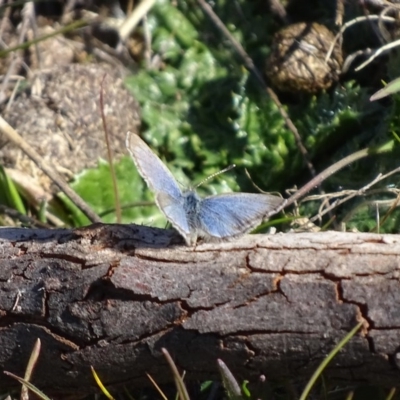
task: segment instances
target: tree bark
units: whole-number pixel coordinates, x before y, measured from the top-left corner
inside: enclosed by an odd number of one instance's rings
[[[193,248],[182,245],[174,232],[131,225],[95,225],[75,230],[52,230],[0,228],[0,367],[22,376],[35,340],[41,338],[42,348],[32,381],[46,393],[81,394],[96,388],[90,370],[92,365],[105,385],[148,384],[147,371],[159,384],[173,379],[160,350],[165,346],[181,370],[187,371],[186,379],[212,379],[218,377],[216,359],[222,359],[238,380],[257,379],[262,374],[268,379],[309,377],[324,357],[358,322],[363,321],[363,328],[334,359],[329,368],[329,375],[332,379],[371,382],[386,385],[398,385],[400,354],[400,236],[392,235],[330,232],[246,236],[236,241],[214,244],[201,244]],[[0,373],[0,387],[16,383]]]

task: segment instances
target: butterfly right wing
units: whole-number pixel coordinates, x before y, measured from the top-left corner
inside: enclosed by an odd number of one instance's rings
[[[180,189],[175,179],[171,173],[159,158],[138,135],[128,132],[126,140],[126,146],[140,174],[148,186],[155,194],[156,201],[157,205],[174,227],[184,236],[189,234],[190,230],[183,204],[184,200]]]
[[[280,206],[284,201],[282,198],[267,194],[237,193],[228,193],[214,196],[210,196],[202,200],[201,205],[201,209],[199,215],[200,227],[204,234],[220,239],[239,236],[251,230],[261,223],[264,217],[269,213]]]

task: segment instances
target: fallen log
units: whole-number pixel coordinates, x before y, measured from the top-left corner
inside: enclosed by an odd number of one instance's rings
[[[329,377],[337,380],[371,382],[386,385],[397,385],[400,338],[400,235],[331,232],[248,235],[236,241],[186,247],[172,231],[129,225],[95,225],[74,230],[0,228],[0,368],[22,376],[36,338],[41,338],[42,348],[32,382],[48,394],[84,394],[96,388],[89,367],[94,367],[104,384],[109,388],[120,385],[148,385],[147,372],[159,383],[170,381],[172,376],[160,349],[167,348],[180,369],[186,371],[186,380],[218,378],[216,359],[222,359],[239,381],[243,379],[256,380],[263,374],[267,379],[308,378],[328,352],[359,322],[363,321],[363,328],[336,357],[329,367]],[[17,383],[0,373],[0,386],[4,388]]]

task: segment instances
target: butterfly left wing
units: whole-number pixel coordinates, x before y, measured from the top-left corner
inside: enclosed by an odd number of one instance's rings
[[[175,198],[179,198],[183,195],[178,184],[172,174],[160,159],[138,135],[134,133],[128,132],[126,139],[126,146],[139,172],[149,187],[157,196],[160,192],[164,192]]]
[[[216,238],[225,238],[237,236],[246,233],[260,224],[264,216],[280,206],[285,200],[276,196],[265,194],[237,193],[230,193],[215,196],[211,196],[202,200],[199,213],[199,228],[206,234]]]
[[[178,184],[172,174],[160,159],[137,134],[128,132],[126,140],[126,146],[139,172],[149,187],[155,194],[156,204],[170,222],[184,237],[187,242],[190,234],[190,228],[183,205],[184,205],[184,198]]]

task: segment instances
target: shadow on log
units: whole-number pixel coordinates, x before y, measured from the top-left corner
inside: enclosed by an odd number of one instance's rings
[[[107,388],[120,385],[149,385],[146,371],[160,384],[173,378],[161,352],[163,346],[169,351],[179,368],[187,371],[186,380],[218,378],[216,359],[221,358],[239,381],[243,379],[256,380],[262,374],[271,379],[309,377],[328,352],[361,320],[365,326],[330,363],[329,376],[340,381],[364,381],[393,386],[398,383],[399,373],[396,363],[400,341],[400,236],[333,232],[265,235],[248,235],[236,241],[216,244],[201,244],[194,248],[184,246],[174,232],[131,225],[98,225],[74,230],[52,230],[0,228],[1,265],[0,274],[0,368],[22,376],[35,340],[41,338],[42,349],[32,382],[48,394],[84,394],[97,389],[89,369],[92,364]],[[17,384],[4,375],[0,375],[1,388]]]

